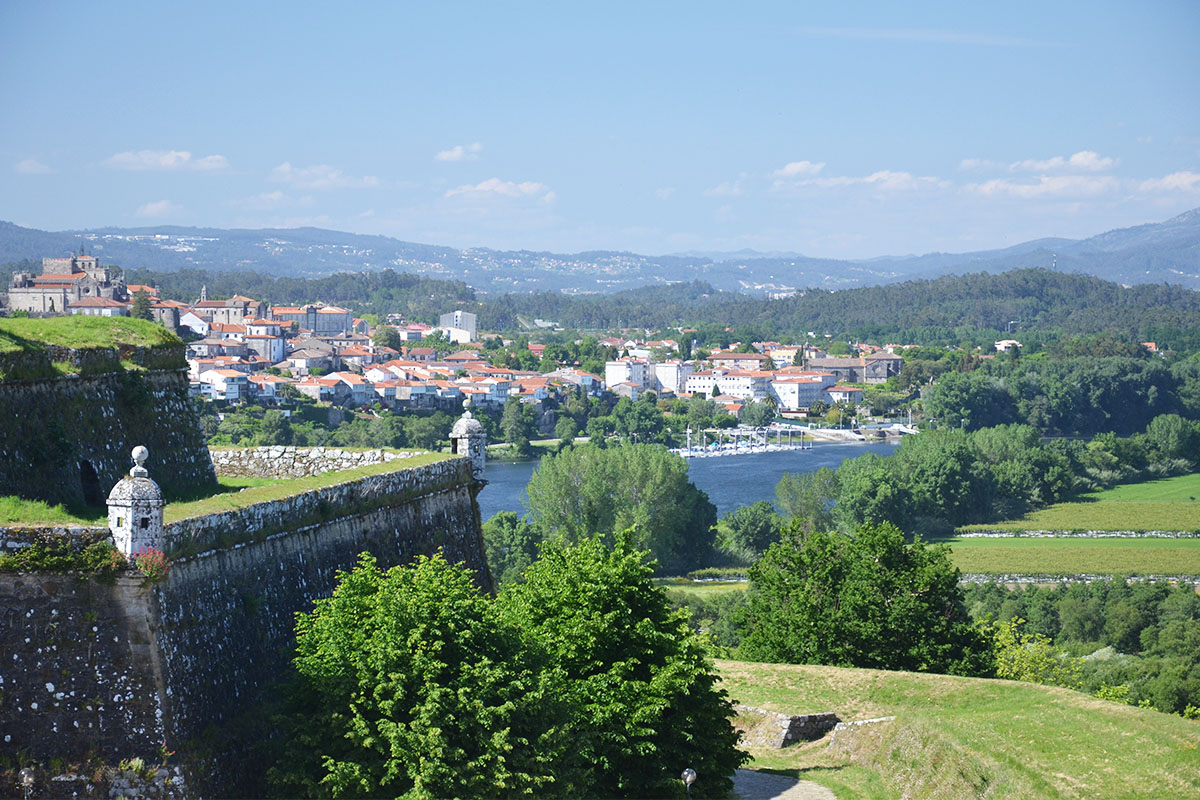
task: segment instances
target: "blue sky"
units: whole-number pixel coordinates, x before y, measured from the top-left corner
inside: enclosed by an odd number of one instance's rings
[[[311,225],[445,245],[545,250],[624,249],[645,253],[752,248],[843,258],[1000,247],[1043,236],[1083,237],[1118,227],[1165,219],[1200,204],[1200,2],[1034,3],[855,3],[679,3],[2,3],[0,12],[0,219],[45,229],[166,225],[253,227]]]

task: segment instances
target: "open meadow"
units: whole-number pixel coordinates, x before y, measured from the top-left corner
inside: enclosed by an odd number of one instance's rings
[[[966,532],[980,530],[1093,530],[1102,531],[1131,530],[1200,531],[1200,473],[1118,486],[1080,496],[1076,501],[1060,503],[1030,513],[1018,519],[965,526],[959,530]]]
[[[952,547],[952,561],[963,573],[986,574],[1073,575],[1084,574],[1109,575],[1200,575],[1200,538],[1050,538],[1014,537],[1010,538],[954,538],[941,541]]]
[[[840,797],[875,798],[980,798],[987,797],[1086,798],[1188,798],[1200,796],[1200,723],[1171,715],[1102,700],[1070,690],[1018,682],[860,669],[717,661],[723,687],[737,703],[792,714],[834,711],[844,722],[895,715],[895,721],[864,726],[829,746],[830,737],[780,750],[753,748],[751,768],[778,771],[826,785]]]

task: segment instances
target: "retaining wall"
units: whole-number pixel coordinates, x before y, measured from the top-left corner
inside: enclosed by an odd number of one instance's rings
[[[167,494],[186,492],[216,480],[195,409],[188,395],[186,370],[155,371],[132,371],[28,381],[0,381],[0,485],[4,493],[52,503],[103,505],[109,490],[130,470],[132,448],[143,444],[151,451],[146,467]]]
[[[290,478],[303,477],[410,458],[418,453],[383,449],[351,450],[335,448],[300,448],[288,446],[270,446],[272,447],[211,449],[210,454],[217,474],[223,476],[254,477],[283,477]]]
[[[145,587],[136,574],[109,585],[74,575],[0,574],[0,753],[24,753],[35,759],[84,760],[91,751],[110,759],[139,755],[150,758],[163,739],[191,762],[187,785],[204,795],[261,797],[264,777],[253,749],[275,733],[268,712],[277,682],[285,676],[294,645],[295,612],[311,610],[313,601],[331,595],[338,571],[353,569],[362,551],[371,552],[384,569],[442,548],[449,560],[467,564],[487,592],[492,588],[485,560],[470,460],[456,457],[420,467],[360,478],[308,493],[239,510],[176,522],[166,526],[167,550],[176,554],[165,582]]]

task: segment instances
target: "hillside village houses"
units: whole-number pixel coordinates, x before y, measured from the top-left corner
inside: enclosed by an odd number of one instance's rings
[[[319,302],[298,306],[272,306],[244,295],[212,300],[204,287],[195,303],[163,301],[154,287],[128,285],[92,256],[80,255],[44,260],[42,275],[15,274],[9,293],[9,308],[39,315],[64,314],[129,315],[137,291],[148,293],[155,319],[186,337],[192,395],[209,400],[273,404],[290,392],[338,405],[453,410],[469,397],[474,408],[499,409],[513,396],[536,405],[567,392],[581,391],[593,397],[605,392],[635,400],[649,390],[662,397],[699,395],[719,401],[734,414],[747,403],[771,399],[782,413],[805,413],[814,403],[861,402],[863,390],[845,383],[879,384],[902,368],[903,357],[882,349],[845,358],[829,357],[819,349],[771,342],[754,342],[754,352],[716,352],[703,361],[682,360],[675,340],[604,339],[600,342],[622,355],[606,363],[603,376],[589,374],[568,363],[542,374],[491,366],[485,357],[474,314],[458,310],[441,315],[437,328],[390,315],[387,321],[403,344],[399,350],[374,344],[368,324],[345,308]],[[420,342],[437,331],[462,349],[444,356]],[[545,345],[531,344],[529,349],[540,359]],[[799,354],[805,366],[793,366]]]

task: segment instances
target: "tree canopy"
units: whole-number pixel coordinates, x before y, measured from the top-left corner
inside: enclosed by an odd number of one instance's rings
[[[889,524],[861,525],[853,535],[809,530],[794,522],[786,528],[782,536],[750,570],[751,585],[741,651],[747,658],[775,662],[848,666],[972,675],[988,674],[991,668],[988,644],[969,622],[958,583],[959,573],[949,560],[949,549],[943,545],[928,545],[916,537],[910,545],[899,528]]]
[[[680,574],[707,563],[712,550],[717,511],[706,495],[689,481],[686,461],[658,445],[624,444],[615,447],[577,446],[544,458],[533,474],[526,490],[530,521],[545,539],[561,534],[572,542],[594,534],[610,537],[627,528],[633,528],[635,545],[649,550],[665,574]]]

